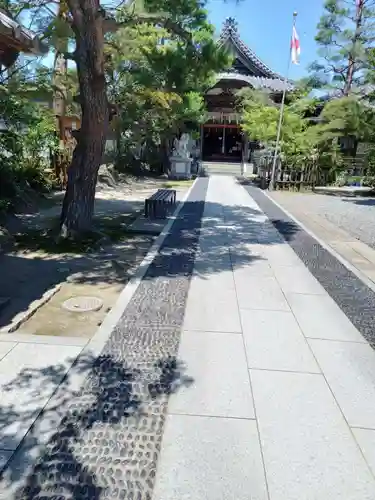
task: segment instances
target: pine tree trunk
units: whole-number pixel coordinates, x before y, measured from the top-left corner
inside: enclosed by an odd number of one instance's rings
[[[82,113],[82,125],[76,136],[77,142],[72,161],[68,171],[68,183],[63,204],[61,219],[61,227],[63,236],[75,236],[91,229],[94,211],[95,193],[99,167],[101,163],[104,151],[109,118],[109,111],[104,70],[104,46],[103,17],[98,0],[68,0],[69,6],[73,19],[72,27],[75,34],[76,41],[75,60],[77,65]]]
[[[351,90],[353,84],[353,80],[355,71],[355,66],[357,62],[355,55],[356,49],[356,45],[361,35],[361,30],[363,14],[363,0],[357,1],[355,20],[355,29],[354,36],[352,42],[352,49],[349,55],[348,62],[348,67],[345,79],[344,95],[348,96]]]

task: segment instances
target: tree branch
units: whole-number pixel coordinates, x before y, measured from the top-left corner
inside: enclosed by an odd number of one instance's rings
[[[76,60],[76,55],[75,53],[67,52],[61,52],[61,53],[63,56],[65,60],[77,61]]]
[[[138,25],[142,23],[151,23],[156,25],[160,25],[169,31],[182,38],[190,44],[192,41],[192,34],[178,23],[172,20],[168,15],[156,14],[137,14],[129,17],[123,21],[118,22],[113,18],[106,18],[104,22],[105,32],[114,32],[122,27]]]

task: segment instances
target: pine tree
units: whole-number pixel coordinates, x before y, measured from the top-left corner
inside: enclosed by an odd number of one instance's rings
[[[172,40],[167,29],[151,24],[124,27],[113,35],[107,46],[107,72],[110,76],[109,81],[108,92],[111,102],[115,103],[119,115],[116,121],[122,133],[117,142],[124,144],[147,144],[154,153],[152,157],[154,167],[164,172],[169,169],[169,159],[174,137],[187,127],[194,128],[205,119],[203,92],[212,85],[216,73],[226,68],[230,60],[227,53],[216,44],[213,35],[213,27],[206,21],[192,31],[193,43],[191,47],[182,46],[178,40]],[[126,136],[126,141],[120,139]]]
[[[375,0],[326,0],[324,6],[324,12],[317,26],[318,32],[315,38],[320,47],[319,52],[320,59],[311,66],[311,70],[326,83],[332,84],[347,96],[353,90],[364,83],[366,70],[369,66],[368,51],[375,43]]]
[[[102,159],[111,112],[111,107],[108,101],[105,68],[105,42],[111,32],[115,31],[121,26],[137,25],[147,21],[159,26],[163,26],[169,33],[169,39],[176,41],[182,49],[195,52],[192,33],[206,22],[207,14],[202,7],[206,3],[199,0],[146,0],[142,2],[132,1],[127,2],[128,12],[119,22],[105,12],[99,0],[67,0],[69,11],[67,20],[73,32],[75,41],[75,49],[73,53],[66,56],[74,60],[77,66],[80,102],[82,110],[82,127],[76,134],[77,144],[68,173],[68,182],[61,217],[62,235],[75,235],[90,230],[93,216],[95,193],[98,170]],[[134,9],[134,4],[142,3],[145,11]]]

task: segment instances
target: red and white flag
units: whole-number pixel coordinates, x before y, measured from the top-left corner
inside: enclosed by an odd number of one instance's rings
[[[293,64],[299,64],[300,48],[300,43],[298,34],[296,29],[293,25],[293,30],[291,44],[291,60]]]

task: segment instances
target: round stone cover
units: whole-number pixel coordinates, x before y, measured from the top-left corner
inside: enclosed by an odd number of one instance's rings
[[[101,309],[103,305],[103,301],[99,298],[91,296],[77,296],[69,299],[65,301],[62,305],[63,308],[69,311],[76,312],[82,312],[80,313],[88,312],[97,311]]]

